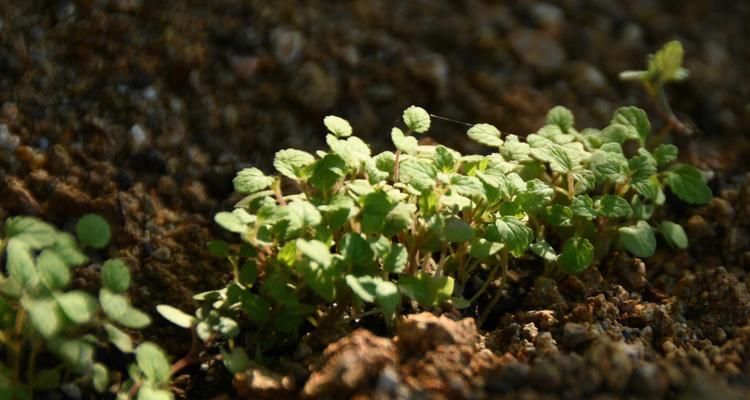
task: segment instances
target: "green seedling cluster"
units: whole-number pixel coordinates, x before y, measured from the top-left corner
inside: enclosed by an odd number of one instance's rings
[[[227,287],[195,296],[204,304],[193,317],[167,306],[161,314],[183,327],[193,327],[202,340],[228,339],[229,347],[224,358],[230,369],[241,370],[248,359],[245,349],[258,352],[296,338],[295,333],[338,322],[356,320],[362,316],[380,314],[388,325],[402,311],[448,306],[464,308],[480,302],[484,305],[480,324],[501,296],[488,296],[493,282],[502,284],[510,262],[545,264],[547,274],[578,274],[596,263],[614,247],[645,259],[655,252],[658,234],[670,245],[683,250],[689,243],[680,224],[652,219],[666,199],[666,189],[688,204],[703,204],[713,197],[698,169],[676,162],[678,148],[669,144],[646,148],[651,127],[644,110],[634,107],[619,108],[606,128],[577,130],[572,112],[558,105],[548,113],[545,126],[525,138],[503,133],[490,124],[477,124],[468,129],[467,137],[487,147],[488,153],[464,155],[445,146],[419,145],[416,136],[427,133],[432,119],[424,109],[412,106],[403,113],[404,127],[394,127],[390,134],[395,150],[374,154],[366,143],[355,136],[349,122],[333,115],[325,118],[327,149],[313,154],[295,149],[280,150],[274,158],[275,176],[251,167],[240,171],[234,180],[235,191],[246,195],[232,212],[221,212],[214,218],[219,225],[242,238],[239,247],[218,240],[209,244],[211,253],[229,259],[234,277]]]
[[[153,345],[141,344],[135,351],[137,362],[131,367],[132,375],[143,376],[140,391],[129,392],[132,381],[123,385],[110,381],[110,372],[105,364],[97,361],[95,356],[101,348],[115,348],[124,353],[133,353],[133,341],[125,330],[143,328],[151,322],[149,316],[131,305],[126,293],[130,283],[130,271],[120,259],[112,259],[102,263],[101,272],[103,287],[96,297],[84,291],[68,289],[72,274],[71,269],[85,264],[88,260],[85,250],[105,249],[110,239],[110,227],[103,218],[90,213],[79,220],[76,227],[77,242],[73,235],[59,231],[49,224],[31,217],[12,217],[5,222],[5,235],[0,241],[0,252],[5,254],[6,274],[0,273],[0,354],[5,355],[5,361],[0,362],[0,399],[31,399],[35,392],[56,389],[66,384],[71,390],[90,384],[99,393],[117,390],[123,390],[118,398],[167,399],[173,398],[160,376],[150,373],[161,360],[154,354]]]

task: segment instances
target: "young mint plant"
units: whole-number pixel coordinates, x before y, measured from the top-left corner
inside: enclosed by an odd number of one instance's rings
[[[681,226],[669,221],[651,221],[657,208],[665,203],[668,191],[690,204],[705,204],[712,196],[699,170],[676,162],[677,147],[667,144],[648,149],[651,126],[644,111],[635,107],[619,108],[605,128],[577,130],[572,112],[558,105],[547,114],[547,124],[525,139],[505,134],[490,124],[477,124],[468,129],[468,138],[488,147],[492,153],[464,155],[443,145],[419,145],[413,134],[425,134],[431,125],[429,113],[413,105],[403,113],[403,125],[390,129],[394,150],[376,154],[354,134],[351,125],[340,117],[325,117],[327,149],[312,154],[296,149],[279,150],[274,160],[275,176],[253,168],[242,170],[234,180],[236,190],[245,195],[231,212],[219,212],[214,219],[220,226],[240,237],[239,245],[214,240],[207,245],[211,254],[228,260],[233,278],[226,287],[194,296],[202,305],[192,316],[165,305],[158,310],[168,320],[191,330],[205,343],[223,341],[222,357],[230,371],[241,371],[252,355],[259,356],[272,347],[294,344],[299,334],[337,326],[378,314],[389,327],[396,315],[418,309],[481,306],[480,323],[484,321],[500,298],[508,269],[519,259],[538,259],[548,274],[579,273],[596,264],[615,246],[643,259],[655,253],[658,233],[672,246],[683,250],[688,240]]]
[[[106,365],[95,360],[97,349],[112,346],[125,353],[133,352],[133,342],[124,329],[140,329],[151,323],[148,315],[130,305],[126,292],[130,284],[130,269],[119,259],[104,261],[101,271],[103,286],[97,298],[84,291],[66,289],[71,279],[71,269],[86,263],[88,258],[72,235],[59,231],[51,225],[32,217],[14,217],[5,221],[5,235],[0,241],[0,253],[5,253],[5,273],[0,273],[0,346],[7,359],[0,363],[0,392],[9,394],[9,398],[30,399],[37,392],[57,389],[61,384],[90,385],[101,394],[118,384],[110,381],[110,373]],[[79,220],[76,229],[78,240],[85,248],[101,249],[107,246],[111,235],[109,226],[103,218],[90,213]]]
[[[625,71],[620,74],[620,79],[627,81],[636,81],[641,82],[649,96],[661,107],[660,112],[662,112],[670,127],[683,134],[688,134],[692,132],[681,122],[672,111],[663,87],[668,83],[681,81],[687,78],[689,74],[688,70],[682,67],[684,52],[682,44],[678,41],[670,41],[654,54],[649,56],[647,60],[647,69],[640,71]]]

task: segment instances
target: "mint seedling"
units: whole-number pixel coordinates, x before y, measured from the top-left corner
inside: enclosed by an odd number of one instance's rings
[[[232,212],[217,213],[215,221],[240,237],[239,246],[217,241],[208,244],[212,255],[227,258],[233,277],[226,287],[194,296],[202,305],[193,316],[163,304],[157,310],[172,323],[194,330],[197,337],[208,343],[221,338],[230,339],[223,352],[226,366],[235,371],[247,364],[248,355],[237,343],[248,343],[257,354],[293,341],[300,333],[377,315],[390,327],[396,315],[411,310],[478,304],[484,309],[479,318],[481,325],[501,297],[509,267],[519,259],[536,258],[550,275],[580,273],[598,262],[614,245],[638,257],[650,257],[655,251],[657,231],[675,248],[685,248],[688,240],[680,226],[668,221],[649,222],[656,208],[664,204],[667,189],[683,200],[696,204],[708,202],[712,193],[695,167],[675,163],[678,148],[664,144],[652,150],[647,147],[651,126],[644,110],[626,106],[615,111],[608,127],[578,131],[572,113],[560,105],[549,111],[546,125],[523,140],[484,123],[470,126],[467,137],[495,151],[488,155],[466,155],[441,145],[421,146],[411,134],[427,132],[431,124],[428,112],[412,105],[403,113],[403,125],[389,129],[394,149],[376,154],[356,136],[350,124],[337,116],[325,118],[327,149],[314,155],[295,149],[279,150],[274,161],[276,176],[253,168],[242,170],[234,180],[237,191],[246,195]],[[625,143],[638,147],[632,155],[623,150]]]
[[[650,97],[661,107],[660,110],[671,127],[680,133],[687,134],[691,133],[689,129],[683,124],[679,120],[672,111],[666,96],[664,89],[666,83],[682,81],[688,77],[689,73],[682,65],[684,54],[683,45],[678,41],[670,41],[654,54],[649,56],[647,60],[647,69],[639,71],[625,71],[620,74],[620,79],[628,81],[636,81],[641,82]]]
[[[91,384],[97,392],[102,393],[110,387],[110,374],[108,368],[95,360],[97,347],[110,344],[124,353],[132,353],[133,346],[131,338],[122,328],[143,328],[150,322],[150,318],[143,312],[131,306],[125,294],[130,284],[130,273],[126,263],[116,259],[105,261],[101,272],[103,285],[98,298],[84,291],[66,289],[70,281],[71,269],[87,262],[87,257],[70,234],[59,231],[51,225],[32,217],[14,217],[5,221],[5,237],[0,240],[0,252],[6,251],[6,274],[0,274],[0,335],[4,338],[0,346],[7,358],[6,363],[0,365],[0,387],[16,398],[30,398],[35,392],[55,389],[64,383]],[[106,248],[110,238],[110,227],[103,218],[93,213],[80,218],[76,226],[76,232],[82,245],[96,249]],[[44,358],[45,364],[36,363]]]

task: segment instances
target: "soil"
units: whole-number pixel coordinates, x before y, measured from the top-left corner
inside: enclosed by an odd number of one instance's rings
[[[669,198],[665,213],[686,227],[692,243],[689,251],[674,251],[665,246],[647,261],[613,253],[597,268],[559,280],[541,277],[538,269],[514,265],[505,296],[481,330],[475,326],[474,310],[411,315],[399,322],[392,338],[353,326],[349,335],[307,345],[232,377],[218,364],[195,365],[174,380],[178,398],[524,398],[750,398],[750,143],[746,136],[750,129],[750,3],[734,1],[619,1],[613,0],[544,2],[424,1],[267,1],[0,0],[0,221],[11,215],[36,215],[68,229],[79,216],[92,211],[102,214],[116,227],[109,255],[124,258],[133,271],[132,297],[136,305],[149,311],[162,302],[191,310],[193,293],[220,287],[230,273],[226,265],[210,257],[204,243],[223,234],[211,223],[214,212],[232,207],[231,179],[236,170],[249,163],[268,170],[275,150],[291,147],[313,150],[323,147],[322,117],[332,113],[349,119],[360,137],[385,150],[388,130],[406,106],[417,103],[435,114],[463,121],[493,123],[505,132],[524,134],[538,130],[549,107],[561,103],[574,111],[578,126],[604,126],[615,108],[629,103],[647,108],[656,128],[664,123],[639,86],[617,81],[619,71],[642,68],[646,55],[673,38],[684,44],[690,79],[667,89],[674,111],[696,134],[675,139],[685,160],[704,169],[716,197],[705,207],[690,207]],[[140,334],[178,357],[189,349],[190,335],[155,316],[155,324]],[[434,140],[467,152],[480,150],[464,140],[464,127],[436,120],[430,132]],[[76,271],[75,287],[94,290],[99,282],[97,262]]]

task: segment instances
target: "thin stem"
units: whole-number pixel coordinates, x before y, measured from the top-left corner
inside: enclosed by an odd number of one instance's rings
[[[575,195],[575,191],[574,178],[572,172],[567,174],[568,199],[572,202],[574,199]]]
[[[491,312],[496,305],[502,297],[503,289],[507,276],[509,253],[508,249],[504,247],[502,255],[502,264],[501,281],[495,294],[480,316],[478,323],[478,327],[481,327],[489,316]]]
[[[483,284],[479,291],[472,296],[469,300],[470,303],[474,303],[487,289],[492,281],[494,281],[497,270],[500,266],[500,264],[495,264],[488,277]]]
[[[33,381],[35,370],[36,358],[40,349],[40,341],[33,341],[31,349],[31,352],[29,356],[26,374],[26,378],[29,386],[29,391],[33,393]]]
[[[13,374],[13,378],[16,383],[20,382],[20,372],[21,356],[25,339],[22,333],[24,328],[26,316],[25,308],[20,307],[16,315],[15,326],[14,333],[15,331],[15,336],[20,338],[16,344],[14,349],[12,362]]]
[[[397,150],[395,154],[394,161],[393,180],[394,184],[399,182],[399,162],[401,151]]]

